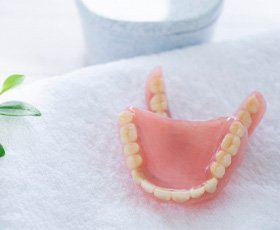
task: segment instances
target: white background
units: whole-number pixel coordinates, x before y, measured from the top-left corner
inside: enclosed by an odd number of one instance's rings
[[[77,12],[74,0],[0,0],[0,78],[11,73],[23,73],[33,80],[62,74],[76,69],[85,66],[85,46],[80,25],[78,12]],[[248,35],[264,32],[268,30],[278,29],[280,26],[280,0],[225,0],[224,9],[217,25],[213,41],[217,41],[242,38]]]

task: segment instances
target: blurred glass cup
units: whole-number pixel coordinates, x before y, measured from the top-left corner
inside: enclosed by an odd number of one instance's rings
[[[223,0],[139,0],[76,0],[77,5],[80,13],[84,34],[87,45],[88,64],[95,64],[142,55],[160,52],[173,49],[197,44],[205,42],[209,40],[213,31],[213,27],[221,11]]]

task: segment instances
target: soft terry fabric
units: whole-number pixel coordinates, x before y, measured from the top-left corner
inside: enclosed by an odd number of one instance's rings
[[[2,99],[18,99],[28,101],[40,108],[43,114],[42,118],[23,118],[1,117],[0,122],[1,127],[0,140],[6,148],[8,154],[0,160],[0,229],[43,229],[205,229],[279,229],[280,185],[280,127],[279,122],[280,102],[280,32],[267,35],[249,39],[244,41],[205,45],[146,57],[137,58],[100,66],[87,68],[65,76],[44,80],[7,93]],[[250,140],[245,159],[221,194],[211,202],[191,207],[162,203],[147,199],[139,187],[132,182],[125,164],[118,135],[117,122],[117,114],[129,105],[144,107],[144,87],[147,75],[154,66],[161,64],[164,69],[170,106],[173,116],[177,118],[192,119],[209,119],[217,116],[233,114],[241,101],[252,91],[256,89],[263,93],[267,101],[267,112],[262,122]]]

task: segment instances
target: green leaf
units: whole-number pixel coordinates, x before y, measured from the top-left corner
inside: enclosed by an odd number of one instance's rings
[[[8,102],[7,102],[0,104],[0,115],[11,116],[41,116],[41,112],[38,109],[31,105],[27,103],[18,101],[10,101]]]
[[[14,75],[10,75],[4,82],[2,86],[2,90],[0,91],[0,95],[4,93],[6,91],[19,85],[23,82],[25,77],[23,76],[25,75],[15,74]]]
[[[3,157],[5,155],[5,151],[2,145],[0,143],[0,157]]]

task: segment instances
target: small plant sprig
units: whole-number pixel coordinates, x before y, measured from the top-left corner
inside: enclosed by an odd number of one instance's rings
[[[10,101],[0,104],[0,115],[7,116],[41,116],[41,112],[38,109],[31,105],[25,102],[17,101]],[[24,75],[17,74],[13,74],[13,75],[8,76],[4,82],[1,89],[0,94],[1,95],[5,92],[23,83],[24,79]],[[2,145],[0,143],[0,157],[2,157],[5,155],[5,151]]]

